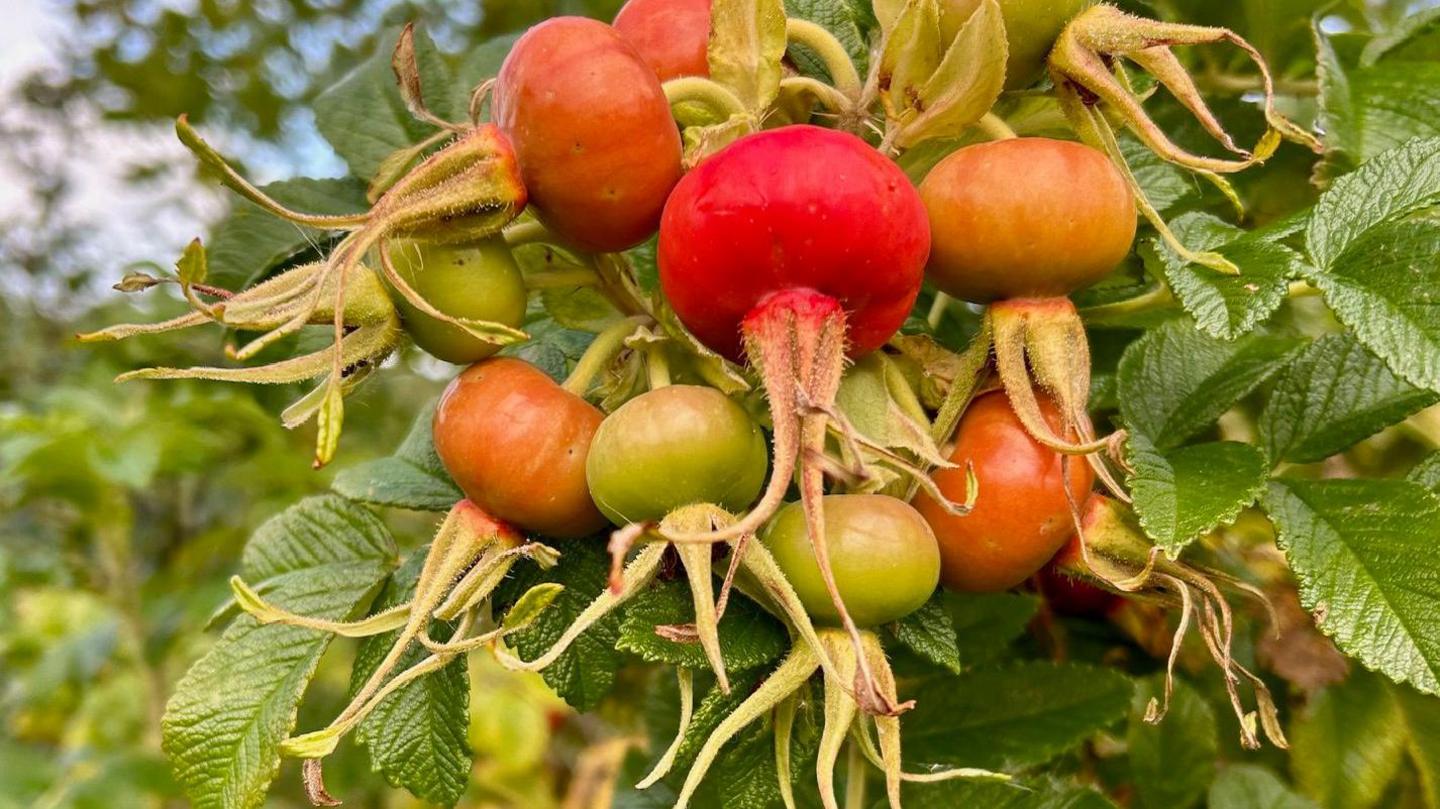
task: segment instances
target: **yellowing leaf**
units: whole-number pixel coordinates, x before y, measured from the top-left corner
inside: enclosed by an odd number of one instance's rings
[[[1003,18],[997,0],[983,0],[949,45],[942,60],[921,90],[914,105],[918,114],[903,124],[896,141],[898,146],[907,147],[931,138],[956,136],[988,112],[1004,87],[1008,48]]]
[[[712,4],[712,27],[708,50],[710,77],[734,92],[751,112],[757,113],[767,108],[776,97],[782,72],[781,61],[786,49],[786,17],[781,0],[715,0]]]

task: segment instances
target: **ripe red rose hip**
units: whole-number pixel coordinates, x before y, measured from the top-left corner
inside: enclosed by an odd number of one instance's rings
[[[529,198],[540,219],[566,242],[585,250],[614,251],[633,246],[653,234],[669,192],[681,175],[681,143],[666,97],[653,70],[610,25],[584,17],[558,17],[534,26],[516,42],[497,76],[493,99],[494,121],[513,143]]]
[[[1123,176],[1104,153],[1079,143],[1045,138],[1017,138],[973,145],[960,149],[939,162],[919,186],[930,219],[933,241],[927,274],[940,289],[957,298],[981,303],[1008,298],[1062,296],[1099,281],[1128,254],[1136,228],[1136,206]]]
[[[888,340],[905,320],[919,291],[930,246],[930,229],[918,194],[901,169],[855,135],[812,126],[781,127],[742,138],[714,155],[684,177],[674,189],[662,219],[658,259],[662,288],[683,322],[705,344],[734,360],[741,357],[740,321],[767,296],[787,290],[808,289],[836,299],[846,312],[849,352],[855,356],[875,349]]]

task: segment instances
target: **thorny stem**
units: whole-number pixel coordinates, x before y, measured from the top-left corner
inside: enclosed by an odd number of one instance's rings
[[[609,326],[599,334],[585,351],[576,365],[562,385],[564,389],[577,396],[583,397],[596,377],[604,371],[625,347],[625,340],[633,334],[636,329],[649,321],[648,317],[632,316]]]

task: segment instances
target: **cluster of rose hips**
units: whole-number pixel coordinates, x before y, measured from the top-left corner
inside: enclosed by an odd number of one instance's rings
[[[275,609],[237,580],[239,602],[256,617],[356,636],[403,628],[395,649],[330,727],[286,742],[287,753],[317,761],[386,694],[471,649],[489,646],[507,665],[535,670],[550,664],[588,627],[650,584],[671,552],[684,565],[695,599],[695,624],[663,628],[673,639],[701,644],[722,688],[729,688],[716,627],[733,587],[784,619],[795,640],[789,656],[706,741],[677,802],[684,806],[723,744],[750,722],[785,705],[817,670],[827,690],[818,777],[822,796],[833,806],[833,764],[849,735],[885,773],[891,803],[899,802],[901,701],[874,628],[914,612],[941,586],[959,591],[992,592],[1025,584],[1057,556],[1056,568],[1118,590],[1183,603],[1187,621],[1194,591],[1202,593],[1204,634],[1231,683],[1246,672],[1228,657],[1228,609],[1205,575],[1157,557],[1126,521],[1113,438],[1097,436],[1087,413],[1090,361],[1084,329],[1067,295],[1104,277],[1129,253],[1137,224],[1136,183],[1115,155],[1079,142],[1029,136],[963,146],[939,162],[917,188],[856,121],[866,93],[841,91],[839,128],[810,125],[810,114],[750,115],[726,145],[689,151],[672,114],[673,83],[706,76],[711,3],[632,0],[612,25],[568,16],[543,22],[518,39],[489,91],[490,123],[438,124],[454,137],[385,189],[366,215],[321,218],[288,211],[240,178],[181,120],[181,137],[252,201],[304,225],[348,232],[326,261],[302,266],[235,295],[203,285],[203,250],[189,254],[180,279],[196,312],[165,324],[110,329],[107,338],[213,321],[263,334],[235,353],[241,360],[308,324],[334,325],[332,349],[258,368],[150,369],[138,375],[285,382],[317,377],[321,384],[286,413],[287,425],[318,418],[321,463],[335,451],[345,395],[407,337],[437,358],[468,365],[448,386],[433,417],[436,452],[465,497],[440,527],[412,603],[355,623],[322,622]],[[476,611],[518,559],[557,563],[544,538],[608,537],[617,563],[612,583],[548,652],[531,661],[512,656],[500,642],[544,608],[553,591],[536,588],[494,630],[475,634]],[[522,340],[528,289],[511,248],[537,241],[575,258],[574,270],[609,297],[619,314],[563,383],[499,349]],[[889,348],[928,280],[944,296],[984,307],[980,332],[929,411],[918,402],[901,352]],[[1079,101],[1077,131],[1104,147],[1108,127],[1086,54],[1152,59],[1097,43],[1093,13],[1038,35],[1058,44],[1049,64],[1059,94]],[[913,438],[901,449],[864,434],[837,403],[850,380],[876,370],[899,385],[900,421]],[[659,294],[642,293],[620,252],[658,235]],[[645,392],[599,398],[597,378],[623,361],[643,370]],[[733,394],[753,384],[765,392],[769,422],[763,425]],[[399,655],[414,642],[432,652],[420,665],[394,675]],[[460,620],[449,640],[428,635],[433,620]],[[727,562],[717,598],[713,559]],[[1098,478],[1116,500],[1091,493]],[[647,783],[669,770],[667,755]]]

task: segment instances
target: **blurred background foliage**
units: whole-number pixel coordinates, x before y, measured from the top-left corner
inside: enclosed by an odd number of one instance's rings
[[[304,495],[326,489],[331,474],[308,469],[310,435],[285,433],[274,415],[299,391],[185,383],[115,386],[114,374],[143,365],[190,365],[213,358],[225,335],[210,329],[82,349],[72,333],[126,320],[148,320],[179,302],[160,294],[133,303],[107,289],[129,265],[172,262],[181,245],[225,213],[229,201],[195,179],[195,165],[168,133],[174,116],[188,112],[261,182],[288,176],[340,176],[345,169],[318,134],[308,106],[317,93],[379,47],[380,31],[419,18],[442,49],[451,55],[555,13],[612,17],[619,0],[477,0],[465,3],[364,0],[103,0],[66,3],[20,0],[44,41],[29,64],[0,63],[0,402],[0,807],[131,807],[181,804],[159,749],[158,719],[173,682],[210,642],[204,628],[249,533],[267,517]],[[478,762],[464,806],[558,807],[564,800],[563,778],[583,751],[605,765],[602,720],[575,716],[534,678],[505,673],[475,656],[470,737]],[[1300,99],[1315,79],[1310,20],[1318,8],[1330,5],[1339,28],[1386,29],[1413,4],[1402,2],[1156,0],[1127,6],[1164,17],[1234,26],[1257,44]],[[347,427],[343,464],[388,452],[408,426],[413,404],[437,391],[448,367],[411,353],[360,393]],[[1286,211],[1311,194],[1306,155],[1289,149],[1241,187],[1263,218],[1266,199]],[[356,806],[407,806],[413,799],[379,785],[354,745],[345,745],[326,769],[331,786]],[[337,642],[323,663],[300,725],[334,714],[344,699],[351,646]],[[1207,90],[1237,99],[1254,86],[1241,64],[1216,61],[1201,72]],[[304,806],[295,772],[281,771],[270,802],[276,806]],[[417,545],[431,528],[420,516],[389,515],[399,536]],[[1367,466],[1408,463],[1372,443],[1356,450]]]

